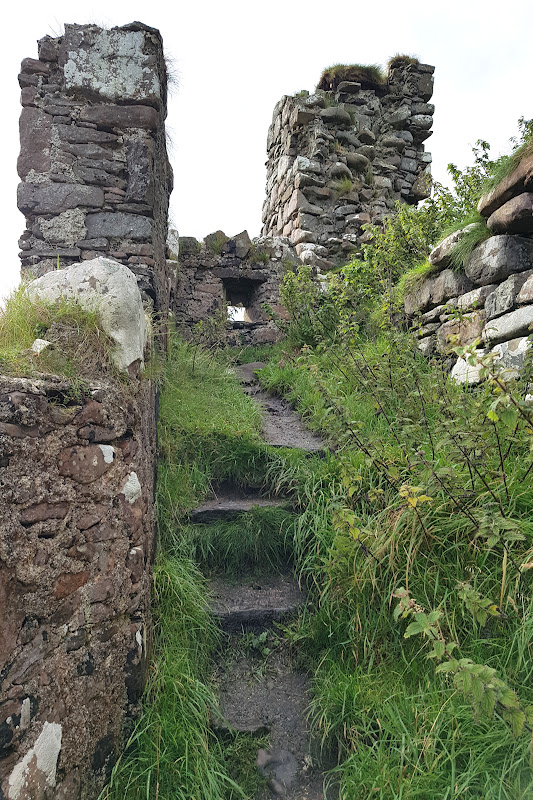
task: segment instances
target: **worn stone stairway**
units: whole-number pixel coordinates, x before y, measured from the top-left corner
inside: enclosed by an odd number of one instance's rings
[[[258,747],[255,766],[264,779],[264,787],[255,800],[282,797],[288,800],[324,800],[323,779],[317,758],[313,756],[306,718],[309,696],[309,676],[295,664],[291,648],[279,627],[300,612],[306,603],[306,591],[298,585],[289,565],[275,573],[267,568],[237,578],[221,575],[211,580],[211,608],[225,636],[223,651],[214,670],[218,686],[220,715],[213,719],[213,725],[222,735],[229,730],[268,738],[268,747]],[[295,447],[315,455],[325,451],[325,443],[305,428],[299,418],[282,399],[271,397],[260,389],[255,373],[264,364],[257,362],[237,367],[237,373],[245,390],[260,406],[263,412],[262,433],[265,442],[276,447]],[[261,496],[256,490],[242,491],[225,486],[215,496],[190,513],[191,523],[206,524],[237,518],[255,508],[287,506],[287,501]]]

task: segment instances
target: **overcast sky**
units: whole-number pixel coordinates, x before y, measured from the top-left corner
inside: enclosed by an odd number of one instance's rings
[[[99,0],[93,2],[24,0],[5,10],[1,52],[3,109],[2,137],[3,184],[0,198],[3,250],[0,272],[0,296],[18,281],[18,238],[24,229],[24,219],[16,209],[19,97],[17,75],[22,57],[37,57],[36,40],[47,34],[58,35],[64,22],[122,25],[137,20],[160,29],[178,79],[169,102],[167,128],[171,142],[170,156],[176,178],[171,203],[171,218],[181,235],[203,236],[221,227],[229,236],[247,228],[251,236],[259,235],[265,187],[266,136],[275,103],[283,95],[314,88],[323,68],[334,63],[385,63],[394,53],[410,53],[435,66],[434,133],[425,146],[433,155],[433,175],[446,184],[446,165],[451,161],[462,167],[471,162],[471,147],[479,137],[491,142],[493,156],[507,151],[519,117],[533,118],[533,3],[529,0],[508,0],[503,4],[474,0],[407,0],[382,0],[378,2],[298,0],[225,0],[186,0],[182,2]]]

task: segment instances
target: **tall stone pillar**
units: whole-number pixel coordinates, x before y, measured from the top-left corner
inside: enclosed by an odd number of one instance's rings
[[[166,250],[168,200],[172,185],[172,173],[166,153],[165,130],[167,79],[161,35],[157,30],[137,22],[108,30],[92,25],[66,24],[63,37],[45,37],[38,42],[38,59],[24,58],[19,78],[23,108],[20,119],[21,149],[17,167],[21,181],[18,190],[18,208],[26,215],[27,227],[20,240],[23,277],[37,277],[49,271],[103,254],[127,265],[135,274],[145,299],[150,298],[157,310],[167,312],[171,277],[166,268]]]

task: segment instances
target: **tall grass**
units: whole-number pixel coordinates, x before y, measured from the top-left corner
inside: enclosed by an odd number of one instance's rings
[[[526,798],[533,788],[528,725],[515,737],[499,711],[480,718],[472,708],[472,697],[457,690],[451,678],[437,674],[422,637],[403,638],[408,625],[392,615],[397,587],[407,586],[421,611],[440,610],[442,638],[459,643],[458,656],[492,668],[526,708],[533,700],[531,677],[533,659],[530,566],[533,560],[531,426],[525,398],[529,375],[510,385],[488,381],[472,393],[450,382],[444,370],[420,357],[408,338],[389,333],[376,340],[351,339],[349,348],[324,342],[262,370],[261,381],[290,399],[310,423],[336,440],[339,451],[307,474],[300,472],[297,492],[302,511],[297,523],[295,547],[298,566],[316,596],[316,610],[298,636],[317,667],[310,718],[325,747],[337,752],[340,764],[331,777],[340,783],[341,797],[372,796],[383,798]],[[473,594],[492,603],[492,615],[478,616],[461,596],[461,586],[467,584]]]

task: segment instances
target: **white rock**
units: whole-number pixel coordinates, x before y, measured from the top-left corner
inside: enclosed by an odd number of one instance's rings
[[[6,796],[7,800],[26,800],[33,795],[31,786],[35,787],[36,772],[40,772],[44,779],[43,790],[53,788],[56,783],[56,773],[58,757],[61,750],[62,728],[61,724],[45,722],[42,730],[33,747],[29,750],[21,761],[15,765],[9,777]]]
[[[128,268],[114,260],[102,257],[98,257],[64,269],[48,273],[32,282],[28,288],[29,299],[37,299],[54,302],[61,298],[77,301],[85,310],[99,310],[103,329],[117,344],[112,358],[121,370],[127,370],[129,366],[138,361],[143,367],[143,354],[147,339],[147,325],[141,297],[135,276]]]
[[[451,378],[460,384],[474,385],[480,383],[480,372],[482,368],[482,364],[470,365],[464,358],[458,358],[458,359],[451,371]]]
[[[31,351],[38,355],[53,344],[50,341],[42,339],[35,339],[31,347]]]

